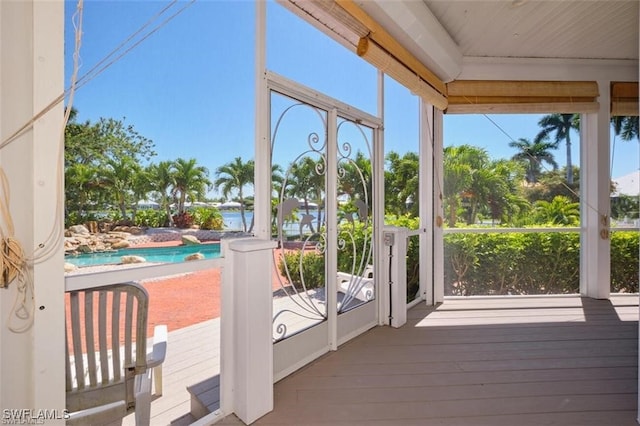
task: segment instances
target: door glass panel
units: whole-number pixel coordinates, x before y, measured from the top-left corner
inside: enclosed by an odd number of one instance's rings
[[[305,103],[271,91],[271,130],[273,207],[272,212],[272,237],[278,241],[278,247],[274,251],[274,265],[275,272],[273,334],[274,341],[281,340],[326,320],[326,281],[325,277],[326,249],[326,233],[324,205],[326,189],[327,112]]]
[[[337,309],[340,314],[375,299],[375,290],[373,272],[373,226],[372,203],[372,155],[373,129],[347,119],[339,117],[337,125],[337,227],[338,231],[337,242],[338,275],[337,280]]]

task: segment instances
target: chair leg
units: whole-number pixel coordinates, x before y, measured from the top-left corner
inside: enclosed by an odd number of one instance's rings
[[[157,397],[162,396],[163,390],[163,382],[162,365],[159,365],[153,368],[154,393]]]
[[[143,374],[136,376],[136,396],[135,419],[136,426],[146,426],[150,425],[151,386],[151,371],[149,369]]]

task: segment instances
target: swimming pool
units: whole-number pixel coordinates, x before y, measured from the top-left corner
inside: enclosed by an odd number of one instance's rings
[[[166,263],[175,263],[184,261],[185,257],[191,254],[200,253],[204,255],[205,259],[210,259],[220,257],[220,244],[215,243],[211,244],[175,246],[171,247],[143,248],[131,248],[105,252],[71,255],[65,256],[65,262],[70,263],[79,267],[114,264],[120,264],[122,256],[139,256],[145,258],[147,262]]]

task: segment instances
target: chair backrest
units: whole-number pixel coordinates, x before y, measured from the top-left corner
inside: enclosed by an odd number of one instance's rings
[[[67,409],[71,412],[88,409],[120,401],[125,401],[127,414],[135,410],[134,380],[136,375],[146,372],[146,361],[148,294],[143,287],[135,283],[124,283],[67,292],[68,298],[66,344],[66,395]]]

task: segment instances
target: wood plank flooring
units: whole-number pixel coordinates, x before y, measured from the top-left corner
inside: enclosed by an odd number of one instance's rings
[[[610,301],[586,299],[575,296],[449,298],[440,306],[433,308],[420,305],[410,310],[408,323],[400,329],[385,327],[375,328],[276,384],[275,389],[275,410],[254,423],[261,425],[512,425],[636,425],[638,375],[638,295],[613,295]],[[239,424],[238,419],[229,415],[222,424]]]
[[[169,333],[167,354],[163,367],[163,395],[151,402],[151,425],[189,425],[194,419],[190,415],[190,395],[187,390],[187,386],[192,386],[219,373],[219,318],[193,325]],[[126,426],[135,426],[134,414],[126,416],[122,424]]]

